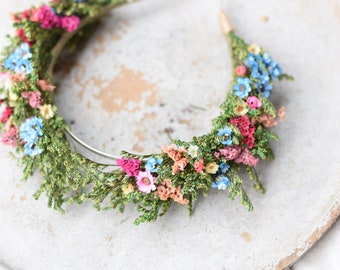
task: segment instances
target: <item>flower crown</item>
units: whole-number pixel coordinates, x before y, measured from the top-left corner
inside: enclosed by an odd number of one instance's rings
[[[168,210],[173,202],[186,205],[191,214],[194,202],[201,191],[206,197],[211,187],[228,193],[231,200],[239,195],[241,203],[250,210],[254,209],[251,202],[242,186],[241,169],[245,169],[257,190],[264,193],[264,189],[254,169],[260,159],[267,160],[274,158],[270,141],[279,139],[269,128],[277,124],[277,119],[283,120],[285,113],[284,106],[277,110],[269,99],[275,81],[292,78],[283,73],[281,66],[266,52],[257,45],[249,45],[234,33],[224,14],[220,13],[223,32],[230,40],[234,70],[231,89],[221,107],[221,114],[213,120],[213,127],[210,133],[194,138],[189,142],[173,140],[171,145],[164,145],[159,153],[148,155],[139,155],[121,151],[121,157],[116,160],[116,169],[110,172],[103,172],[106,166],[90,160],[71,149],[65,132],[70,129],[62,117],[57,114],[57,108],[53,103],[53,93],[52,70],[58,56],[65,45],[77,45],[83,34],[88,32],[94,22],[111,9],[130,1],[124,0],[77,0],[55,1],[11,15],[16,35],[10,38],[10,43],[2,52],[0,62],[0,90],[2,143],[15,147],[17,156],[24,168],[24,181],[38,168],[43,176],[40,188],[33,197],[38,198],[44,192],[48,198],[48,206],[63,212],[62,204],[76,202],[81,203],[88,199],[93,200],[95,207],[99,209],[118,208],[121,212],[129,202],[135,203],[140,214],[135,223],[154,221]],[[108,203],[102,203],[108,197]]]

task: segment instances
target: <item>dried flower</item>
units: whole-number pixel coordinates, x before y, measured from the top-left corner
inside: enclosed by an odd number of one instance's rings
[[[225,145],[231,145],[232,143],[232,132],[230,128],[226,126],[226,127],[219,129],[217,135],[218,137],[222,137],[221,143]]]
[[[73,15],[71,16],[65,16],[61,18],[61,27],[67,30],[67,32],[71,32],[76,31],[80,23],[80,20],[78,16]]]
[[[242,163],[248,166],[256,166],[259,160],[259,159],[254,157],[248,149],[244,149],[242,152],[235,160],[236,163]]]
[[[255,96],[250,96],[249,98],[248,96],[246,103],[247,101],[247,104],[252,110],[258,108],[262,106],[262,104],[260,100]]]
[[[247,114],[248,110],[247,108],[247,104],[243,101],[239,103],[238,103],[234,110],[234,113],[238,116],[242,116],[246,114]]]
[[[280,122],[283,122],[285,117],[286,111],[285,112],[285,108],[283,105],[277,112],[277,117],[279,118]]]
[[[140,171],[136,177],[137,181],[138,190],[139,190],[145,193],[149,193],[152,191],[156,190],[155,182],[155,178],[152,176],[150,172],[146,171]]]
[[[216,188],[220,190],[227,190],[225,189],[231,185],[231,182],[227,176],[221,174],[216,177],[216,181],[212,183],[212,188]]]
[[[228,160],[233,160],[239,156],[242,151],[242,149],[241,147],[237,145],[232,145],[234,146],[229,146],[223,149],[220,149],[220,153]]]
[[[126,195],[134,191],[134,187],[130,182],[129,184],[122,187],[123,194]]]
[[[254,54],[256,55],[260,53],[261,52],[261,48],[257,45],[256,44],[252,44],[248,46],[248,50],[249,52]]]
[[[210,174],[214,174],[218,171],[219,167],[216,162],[211,162],[207,164],[205,168],[205,171]]]
[[[16,127],[12,127],[8,130],[10,131],[3,132],[2,136],[1,141],[3,144],[8,145],[15,147],[17,142],[19,138],[18,133],[18,129]]]
[[[52,105],[50,104],[45,104],[39,107],[40,113],[40,115],[45,119],[49,119],[53,117],[54,115],[53,108],[52,110]]]
[[[261,114],[257,119],[257,121],[261,123],[266,127],[268,128],[269,127],[276,126],[277,124],[277,123],[274,117],[268,114]]]
[[[158,165],[162,164],[163,160],[161,159],[157,159],[152,157],[152,158],[147,159],[145,165],[145,170],[151,172],[157,172],[157,165]]]
[[[29,101],[30,106],[33,108],[39,108],[41,104],[41,93],[38,91],[30,91],[26,92],[22,92],[21,95],[21,96],[28,99]]]
[[[7,106],[2,113],[0,120],[3,123],[5,123],[9,118],[12,114],[13,112],[11,108]]]
[[[204,173],[203,171],[205,167],[204,165],[204,161],[205,160],[201,159],[200,160],[194,163],[194,167],[195,171],[199,173],[199,174],[203,174]]]
[[[129,176],[135,176],[135,177],[139,174],[140,170],[141,161],[138,159],[131,158],[129,159],[122,158],[116,160],[116,164],[121,167],[124,172]]]
[[[233,88],[234,90],[234,94],[239,97],[242,98],[246,98],[251,90],[250,83],[250,79],[248,78],[243,78],[239,77],[238,79],[237,77],[237,83],[235,84]]]
[[[157,191],[155,192],[159,197],[160,199],[164,201],[170,198],[171,199],[172,199],[178,203],[183,204],[188,204],[189,202],[188,200],[184,198],[183,194],[181,192],[181,188],[180,186],[174,187],[172,187],[171,180],[169,179],[167,179],[161,183],[157,186]]]
[[[175,161],[175,162],[172,167],[172,174],[174,175],[178,173],[179,171],[183,171],[186,166],[187,166],[188,162],[186,158],[180,158],[179,160]]]
[[[246,75],[247,70],[246,66],[242,65],[236,67],[235,72],[237,76],[241,76],[242,77]]]
[[[38,79],[37,84],[43,91],[48,91],[50,92],[54,90],[55,88],[55,86],[51,85],[48,81],[44,80],[39,80]]]
[[[196,158],[198,154],[198,149],[200,148],[196,145],[192,145],[192,143],[188,148],[187,152],[189,156],[190,155],[192,158]]]

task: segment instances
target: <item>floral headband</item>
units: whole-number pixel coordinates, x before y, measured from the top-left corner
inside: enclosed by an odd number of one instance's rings
[[[48,206],[63,212],[63,204],[75,202],[80,203],[91,199],[97,209],[118,209],[122,212],[126,204],[133,202],[140,216],[135,220],[135,224],[154,221],[168,210],[172,203],[186,205],[190,214],[200,192],[207,196],[211,187],[227,193],[231,200],[238,196],[241,203],[251,210],[254,208],[242,185],[241,171],[246,170],[256,189],[264,193],[264,189],[254,169],[260,160],[271,160],[274,156],[269,140],[278,140],[278,136],[269,129],[279,121],[283,121],[285,114],[285,107],[276,109],[269,99],[274,87],[274,82],[291,77],[283,73],[281,66],[265,51],[257,45],[250,45],[236,35],[224,13],[220,15],[222,30],[230,42],[234,71],[230,90],[221,106],[221,114],[213,120],[213,128],[207,135],[193,137],[190,141],[173,140],[170,145],[163,145],[159,153],[148,155],[139,155],[123,151],[114,163],[115,169],[109,172],[103,171],[107,166],[90,160],[73,150],[67,138],[67,133],[77,140],[53,103],[53,92],[55,88],[52,81],[53,67],[64,46],[77,46],[81,40],[82,35],[91,28],[91,24],[114,8],[131,1],[123,0],[70,0],[60,1],[56,0],[12,15],[15,33],[7,47],[3,49],[0,61],[0,88],[1,142],[14,148],[22,166],[25,180],[38,169],[43,176],[41,187],[33,196],[38,199],[43,192],[48,196]]]

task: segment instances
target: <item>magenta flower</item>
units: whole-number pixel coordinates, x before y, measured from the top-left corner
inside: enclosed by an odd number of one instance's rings
[[[30,18],[31,21],[36,22],[40,22],[40,24],[41,28],[46,29],[50,29],[53,27],[59,27],[61,22],[60,21],[60,17],[56,14],[55,13],[51,7],[46,5],[44,5],[39,8],[32,11],[32,15]]]
[[[139,174],[140,170],[141,161],[137,159],[132,158],[130,159],[120,158],[122,159],[117,159],[116,164],[121,167],[124,172],[129,176],[133,176],[135,177]]]
[[[252,96],[248,97],[246,101],[249,107],[252,109],[258,108],[262,106],[262,104],[260,100],[255,96]]]
[[[33,108],[39,108],[41,104],[41,93],[38,91],[27,91],[29,92],[24,92],[20,95],[23,97],[28,99],[29,101],[30,106]]]
[[[77,16],[73,15],[71,16],[65,16],[61,18],[61,27],[67,30],[67,32],[72,32],[76,30],[77,30],[78,26],[79,26],[80,20]]]
[[[143,191],[141,192],[149,193],[152,191],[156,190],[155,181],[155,179],[149,171],[140,171],[136,177],[137,181],[138,190]]]

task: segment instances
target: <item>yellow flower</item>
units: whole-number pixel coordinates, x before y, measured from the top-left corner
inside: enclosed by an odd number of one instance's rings
[[[11,107],[15,107],[15,104],[18,98],[18,96],[11,91],[10,90],[8,94],[9,98],[9,106]]]
[[[252,44],[248,46],[248,50],[249,52],[254,54],[256,55],[260,53],[261,52],[261,48],[257,45],[256,44]]]
[[[122,187],[122,192],[123,190],[124,195],[126,195],[134,191],[134,187],[130,182],[129,184]]]
[[[239,103],[238,103],[234,110],[234,112],[237,116],[241,116],[245,115],[248,111],[247,104],[243,101]]]
[[[54,113],[51,105],[50,104],[46,104],[39,107],[39,108],[41,116],[45,119],[49,119],[53,117],[54,115]]]
[[[215,174],[217,171],[219,167],[216,162],[211,162],[207,164],[205,168],[205,171],[210,174]]]

